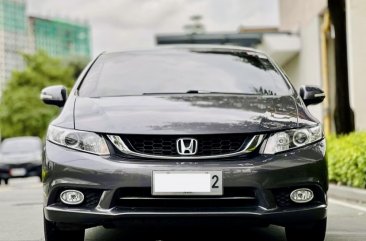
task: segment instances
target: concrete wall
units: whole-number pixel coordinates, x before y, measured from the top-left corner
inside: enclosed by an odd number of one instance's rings
[[[327,6],[327,0],[279,0],[280,18],[280,29],[288,31],[295,31],[299,30],[302,26],[306,26],[324,10]]]
[[[299,33],[301,44],[301,48],[299,54],[284,65],[282,67],[289,77],[294,86],[298,90],[301,85],[311,85],[322,86],[321,68],[320,43],[320,20],[318,17],[312,19],[307,25],[302,27]],[[309,109],[312,114],[318,119],[322,121],[322,105],[317,105],[315,106],[310,106]]]
[[[301,49],[299,54],[289,62],[282,66],[289,76],[296,88],[304,84],[322,86],[321,72],[320,41],[320,17],[327,4],[327,0],[280,0],[280,17],[281,21],[280,30],[299,31],[301,42]],[[365,28],[366,24],[366,0],[346,0],[347,24],[348,60],[350,92],[350,96],[351,106],[355,113],[355,118],[356,130],[366,130],[366,76],[365,72],[366,64],[366,32]],[[330,87],[330,109],[333,120],[335,90],[334,61],[334,40],[328,39],[328,52]],[[318,119],[322,120],[322,112],[321,105],[308,108]],[[332,128],[334,131],[334,124]]]
[[[347,20],[347,31],[349,71],[350,95],[351,105],[355,113],[355,122],[357,130],[366,130],[366,76],[365,72],[366,64],[366,28],[365,30],[366,22],[366,0],[346,0]]]

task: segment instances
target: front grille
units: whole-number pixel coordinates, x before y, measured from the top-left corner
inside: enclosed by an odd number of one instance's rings
[[[192,210],[192,208],[198,209],[231,208],[242,208],[257,205],[258,201],[255,195],[255,189],[251,188],[234,188],[226,187],[223,196],[151,196],[151,188],[120,188],[115,193],[111,207],[124,208],[148,208],[146,209],[155,208],[162,210],[170,209],[181,210]]]
[[[236,135],[210,135],[188,136],[166,135],[127,135],[122,137],[123,141],[127,144],[130,149],[136,152],[144,154],[154,155],[175,156],[179,156],[177,150],[177,145],[176,143],[177,139],[187,137],[196,139],[198,142],[197,152],[194,156],[206,156],[228,154],[236,152],[241,150],[249,137],[245,135]]]

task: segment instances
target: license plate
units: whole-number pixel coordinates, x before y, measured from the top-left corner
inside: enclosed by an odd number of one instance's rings
[[[222,171],[154,171],[152,178],[152,194],[155,195],[215,195],[219,196],[223,194],[222,177]]]
[[[10,170],[10,175],[14,177],[23,176],[25,176],[27,172],[26,173],[26,169],[22,168],[15,168]]]

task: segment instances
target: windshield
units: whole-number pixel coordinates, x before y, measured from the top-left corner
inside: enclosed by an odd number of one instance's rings
[[[16,138],[17,139],[9,139],[4,141],[1,146],[0,150],[1,154],[22,153],[26,153],[37,152],[41,151],[41,141],[35,138],[20,139]]]
[[[233,52],[213,50],[205,51],[181,49],[171,49],[156,51],[142,51],[106,54],[101,56],[94,64],[85,78],[79,90],[80,96],[95,97],[130,95],[137,95],[153,93],[208,93],[212,92],[267,95],[287,95],[291,94],[289,85],[266,57],[252,52],[237,51]]]

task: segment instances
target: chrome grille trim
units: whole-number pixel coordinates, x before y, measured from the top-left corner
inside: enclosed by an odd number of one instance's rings
[[[107,135],[108,138],[117,149],[123,153],[132,156],[153,159],[176,160],[185,159],[196,160],[213,159],[226,158],[250,153],[254,151],[262,142],[265,136],[263,133],[259,135],[254,135],[243,149],[239,151],[231,153],[225,154],[216,155],[202,156],[171,156],[157,155],[145,154],[133,151],[129,149],[120,136],[114,135]]]

